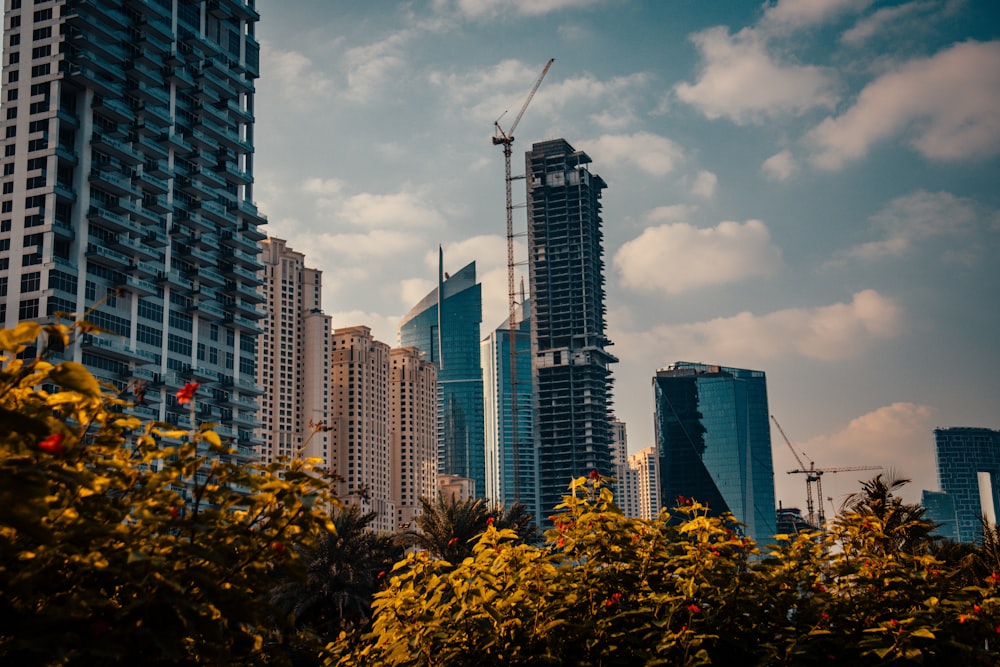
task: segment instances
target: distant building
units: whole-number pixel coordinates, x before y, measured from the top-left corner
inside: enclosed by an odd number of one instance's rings
[[[475,498],[474,492],[474,482],[470,479],[456,475],[438,474],[438,494],[447,501],[453,501],[461,502]]]
[[[802,532],[815,531],[816,527],[811,524],[803,517],[800,509],[796,507],[781,507],[779,506],[776,511],[776,534],[785,534],[792,535]]]
[[[538,459],[538,505],[543,518],[561,502],[571,480],[595,470],[608,477],[614,474],[610,453],[611,365],[618,360],[605,349],[612,344],[606,335],[603,245],[601,198],[606,182],[587,168],[592,159],[562,139],[535,143],[526,155],[529,275],[531,288],[531,331],[535,400],[535,440]]]
[[[390,447],[392,455],[392,498],[396,511],[396,528],[405,530],[413,527],[415,517],[422,512],[420,497],[435,499],[437,491],[437,370],[432,362],[422,359],[419,349],[412,347],[390,349],[390,369],[389,373]]]
[[[267,463],[279,456],[289,457],[299,456],[322,459],[326,466],[332,464],[329,433],[320,426],[329,418],[331,318],[322,312],[322,272],[305,266],[304,255],[289,248],[283,239],[269,238],[264,240],[261,261],[264,266],[264,295],[268,314],[258,344],[257,382],[265,390],[260,400],[260,441],[256,456]],[[239,409],[246,410],[251,406],[238,403]]]
[[[924,518],[937,524],[933,535],[956,542],[960,541],[957,529],[957,517],[954,497],[947,493],[923,490],[921,503],[926,510]]]
[[[998,499],[1000,475],[1000,431],[984,428],[957,427],[934,430],[938,476],[941,490],[953,499],[955,511],[957,539],[962,542],[979,542],[982,535],[981,518],[985,517],[991,524],[996,524],[1000,506]]]
[[[627,433],[626,423],[613,417],[609,421],[611,439],[610,444],[610,453],[612,465],[614,471],[612,475],[616,480],[612,485],[615,503],[626,517],[639,517],[638,473],[629,464]]]
[[[401,347],[417,347],[425,353],[425,358],[438,367],[438,472],[472,479],[475,484],[474,495],[481,496],[486,488],[482,369],[480,362],[480,326],[482,319],[481,285],[476,282],[475,261],[469,264],[450,277],[446,277],[439,257],[439,285],[405,315],[399,325],[399,342]]]
[[[533,399],[530,345],[530,320],[515,317],[519,320],[513,334],[507,320],[481,342],[481,360],[483,372],[486,466],[484,497],[508,506],[519,501],[537,520],[539,516],[536,501],[537,475],[533,433]],[[515,345],[517,381],[512,383],[510,347],[512,337]],[[512,389],[516,389],[516,450],[515,456],[514,415],[512,400]],[[528,309],[525,303],[518,311],[518,315]]]
[[[659,457],[656,447],[648,447],[628,456],[628,466],[635,478],[634,500],[633,505],[635,514],[629,516],[644,519],[655,519],[659,514],[661,508],[659,470]]]
[[[711,365],[679,362],[657,372],[653,380],[657,445],[660,459],[660,499],[664,506],[673,507],[680,495],[707,504],[712,514],[731,512],[745,527],[746,533],[761,545],[772,543],[775,532],[775,498],[766,381],[764,372]]]
[[[259,255],[265,220],[253,203],[254,83],[259,74],[259,46],[254,35],[258,14],[251,3],[161,0],[155,2],[9,1],[3,14],[2,191],[0,201],[0,327],[50,318],[59,312],[86,318],[110,333],[82,336],[79,343],[53,355],[53,361],[72,360],[83,363],[97,378],[125,391],[126,398],[144,398],[131,410],[141,418],[168,421],[185,428],[192,426],[188,408],[175,402],[177,390],[197,381],[197,420],[218,423],[218,431],[245,457],[257,450],[257,346],[262,303]]]
[[[375,531],[395,531],[396,510],[393,499],[392,456],[390,448],[389,371],[390,347],[373,338],[369,326],[334,329],[331,342],[331,416],[329,420],[332,454],[335,470],[339,476],[338,495],[345,503],[360,506],[363,512],[375,511],[378,516],[371,526]]]

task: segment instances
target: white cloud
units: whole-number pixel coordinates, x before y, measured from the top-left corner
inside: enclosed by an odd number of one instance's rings
[[[412,248],[419,242],[416,236],[400,231],[375,229],[364,233],[314,234],[302,238],[294,248],[310,257],[316,257],[328,254],[338,255],[360,263],[372,258],[385,258],[412,252]]]
[[[912,35],[921,33],[953,13],[963,0],[950,0],[946,2],[935,0],[915,0],[898,5],[881,8],[869,15],[859,19],[855,25],[841,35],[841,42],[851,46],[859,46],[871,40],[884,39],[890,35]]]
[[[855,418],[838,431],[810,438],[801,445],[801,450],[815,457],[816,467],[882,466],[882,471],[843,471],[835,477],[828,474],[823,477],[824,495],[832,497],[838,510],[846,494],[861,490],[857,480],[870,479],[881,472],[885,477],[892,473],[912,480],[911,484],[903,488],[902,495],[910,502],[919,502],[922,489],[937,490],[936,461],[933,447],[934,409],[930,406],[906,402],[895,402]],[[780,441],[772,441],[772,448],[777,447]]]
[[[409,31],[403,30],[392,34],[384,40],[346,50],[345,57],[348,67],[346,96],[353,101],[362,102],[369,100],[377,90],[389,86],[406,64],[406,60],[400,49],[408,41]]]
[[[946,192],[936,192],[917,191],[905,196],[894,199],[882,210],[871,218],[873,228],[883,237],[878,240],[864,243],[849,249],[848,257],[864,260],[873,260],[888,256],[900,256],[911,250],[917,244],[936,237],[969,237],[979,226],[981,218],[979,208],[974,201],[958,197]]]
[[[786,181],[794,174],[798,166],[789,150],[783,150],[771,156],[762,163],[761,170],[770,178],[777,181]]]
[[[877,341],[895,338],[903,332],[903,313],[895,302],[873,290],[864,290],[853,295],[850,302],[810,308],[792,308],[759,315],[743,312],[733,316],[687,324],[658,326],[641,333],[614,333],[617,353],[623,359],[640,354],[645,360],[661,360],[665,363],[679,358],[694,359],[711,359],[723,364],[744,367],[762,366],[774,359],[798,356],[828,362],[835,362],[856,357]]]
[[[528,16],[538,16],[565,9],[584,8],[598,4],[603,0],[434,0],[433,7],[440,12],[448,12],[457,11],[470,19],[490,19],[509,11]]]
[[[770,117],[788,114],[797,115],[816,107],[832,108],[837,100],[834,75],[821,67],[780,63],[768,54],[763,36],[755,30],[745,29],[731,36],[726,27],[718,26],[695,34],[691,37],[703,58],[697,82],[693,84],[683,82],[676,85],[674,90],[679,99],[699,109],[709,119],[726,118],[738,124],[758,123]]]
[[[651,223],[662,222],[670,222],[681,221],[691,216],[698,210],[698,206],[679,204],[656,207],[643,216],[646,221]]]
[[[285,110],[312,110],[331,97],[333,89],[332,82],[314,64],[309,58],[300,53],[292,51],[283,51],[271,49],[265,41],[262,45],[261,63],[266,63],[268,85],[277,87],[272,96],[277,99],[281,99]]]
[[[342,219],[353,225],[369,228],[396,227],[437,227],[444,223],[444,216],[415,193],[402,192],[393,194],[383,195],[368,193],[362,193],[348,198],[342,205],[339,212]]]
[[[406,309],[412,308],[432,290],[436,287],[437,282],[426,278],[410,278],[399,281],[399,289],[400,301]]]
[[[823,169],[839,169],[850,161],[864,157],[875,143],[899,134],[905,134],[916,151],[928,159],[951,161],[992,156],[1000,152],[1000,60],[1000,41],[983,43],[970,41],[955,45],[930,57],[913,60],[878,78],[863,89],[854,105],[839,116],[827,118],[809,134],[808,140],[817,148],[812,161]]]
[[[714,228],[700,229],[686,223],[665,224],[647,229],[637,238],[624,244],[615,255],[614,264],[620,273],[624,286],[641,291],[657,291],[674,295],[706,287],[732,283],[755,277],[772,275],[781,264],[781,252],[772,242],[766,225],[756,219],[745,223],[723,222]]]
[[[872,4],[874,0],[779,0],[775,4],[764,3],[765,12],[760,24],[767,29],[791,30],[820,25],[838,18],[844,14],[861,12]]]
[[[709,199],[713,197],[716,191],[718,180],[716,175],[712,172],[705,170],[700,170],[695,179],[691,189],[692,194],[704,198]]]
[[[663,176],[672,171],[685,155],[683,149],[668,138],[648,132],[640,132],[627,135],[604,135],[594,140],[579,143],[586,146],[585,151],[592,156],[600,156],[600,164],[625,164],[630,163],[652,176]]]
[[[333,178],[331,179],[323,179],[314,177],[308,179],[303,183],[301,188],[303,192],[310,194],[325,195],[337,194],[343,190],[344,182],[340,179]]]

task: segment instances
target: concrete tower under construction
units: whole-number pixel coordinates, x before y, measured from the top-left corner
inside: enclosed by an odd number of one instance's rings
[[[590,157],[561,139],[535,143],[526,155],[529,271],[531,290],[531,339],[534,391],[535,443],[538,465],[538,506],[542,522],[564,496],[571,479],[596,470],[605,475],[614,474],[610,454],[611,364],[618,360],[605,349],[611,344],[605,334],[605,301],[601,194],[607,183],[588,169]]]

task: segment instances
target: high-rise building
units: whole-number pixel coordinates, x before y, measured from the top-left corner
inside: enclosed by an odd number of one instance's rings
[[[521,318],[520,313],[529,309],[527,302],[518,309],[516,327],[512,333],[508,319],[481,342],[485,413],[486,477],[484,497],[507,506],[519,502],[537,519],[539,515],[536,503],[536,464],[533,434],[532,376],[530,350],[530,320]],[[512,383],[511,353],[512,340],[515,347],[517,381]]]
[[[439,285],[420,301],[399,323],[399,344],[403,347],[418,347],[438,369],[438,473],[456,475],[474,480],[474,495],[482,496],[485,486],[485,459],[482,368],[480,362],[480,326],[482,319],[481,285],[476,282],[475,261],[449,277],[445,275],[439,253]]]
[[[954,529],[958,540],[964,542],[979,542],[982,537],[981,517],[995,525],[1000,511],[1000,485],[996,484],[1000,473],[1000,429],[957,427],[934,430],[938,477],[941,491],[949,495],[953,501],[956,520]]]
[[[331,416],[329,420],[332,456],[339,481],[337,494],[345,503],[359,505],[364,512],[376,511],[377,517],[370,527],[381,532],[395,530],[396,511],[393,500],[392,455],[390,448],[389,371],[390,347],[374,339],[368,326],[356,326],[334,329],[331,342]]]
[[[64,312],[86,317],[112,334],[86,337],[64,354],[120,388],[139,388],[146,402],[135,409],[141,415],[187,425],[187,409],[177,407],[174,394],[187,382],[198,382],[199,419],[219,422],[219,430],[247,454],[254,450],[257,421],[256,346],[262,317],[258,253],[265,220],[252,203],[253,96],[260,51],[253,32],[258,16],[251,0],[156,0],[122,3],[69,0],[54,2],[8,0],[5,4],[2,85],[3,169],[0,209],[0,327]]]
[[[653,379],[657,446],[659,454],[660,496],[662,506],[674,507],[680,495],[707,504],[713,515],[730,512],[744,525],[747,535],[762,545],[771,543],[775,534],[775,497],[765,372],[710,365],[678,362],[658,372]]]
[[[600,201],[605,181],[589,171],[590,157],[562,139],[535,143],[526,155],[529,274],[531,290],[531,327],[533,382],[535,394],[535,444],[538,460],[538,507],[545,518],[564,497],[570,480],[596,470],[607,477],[614,474],[610,456],[611,364],[618,360],[605,349],[611,344],[605,333],[604,251]]]
[[[437,369],[433,363],[422,358],[421,352],[415,347],[390,349],[389,391],[390,395],[390,447],[392,454],[392,497],[396,511],[396,527],[403,530],[414,528],[414,518],[422,511],[420,497],[434,499],[437,495]]]
[[[636,471],[630,467],[629,461],[626,423],[613,417],[610,422],[610,432],[611,436],[610,451],[614,479],[613,488],[615,502],[625,516],[632,517],[639,517],[638,496],[638,477]]]
[[[635,513],[630,516],[644,519],[655,519],[659,514],[661,508],[659,472],[659,457],[656,447],[648,447],[628,456],[628,467],[635,478],[634,500],[633,504]]]
[[[299,456],[322,459],[326,465],[331,465],[329,433],[321,427],[329,417],[331,319],[322,312],[322,272],[305,266],[304,255],[289,248],[283,239],[269,238],[264,240],[261,258],[264,269],[264,292],[268,316],[264,323],[264,332],[259,336],[258,382],[264,389],[260,407],[261,439],[257,454],[262,461],[269,462],[280,456],[288,457]]]
[[[934,523],[935,527],[933,534],[938,537],[956,542],[960,541],[957,529],[957,516],[954,497],[947,493],[938,491],[922,490],[921,504],[926,510],[924,518]]]

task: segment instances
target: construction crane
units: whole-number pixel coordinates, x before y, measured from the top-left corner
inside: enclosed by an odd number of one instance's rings
[[[814,462],[810,461],[808,469],[786,435],[776,418],[771,414],[771,418],[799,465],[798,469],[786,471],[790,474],[806,474],[807,506],[807,521],[816,528],[825,525],[826,520],[823,502],[822,481],[822,475],[826,473],[833,473],[850,471],[881,470],[882,466],[857,466],[826,468],[816,468]],[[815,482],[817,488],[818,514],[814,504],[812,492],[812,486]]]
[[[542,81],[554,61],[549,59],[530,91],[515,119],[505,132],[499,122],[503,114],[494,123],[495,131],[492,141],[493,145],[502,146],[505,163],[507,261],[508,259],[509,351],[511,406],[511,438],[515,502],[520,500],[519,487],[518,433],[519,429],[517,383],[517,353],[516,336],[518,329],[516,322],[515,273],[513,215],[511,161],[514,132]]]

